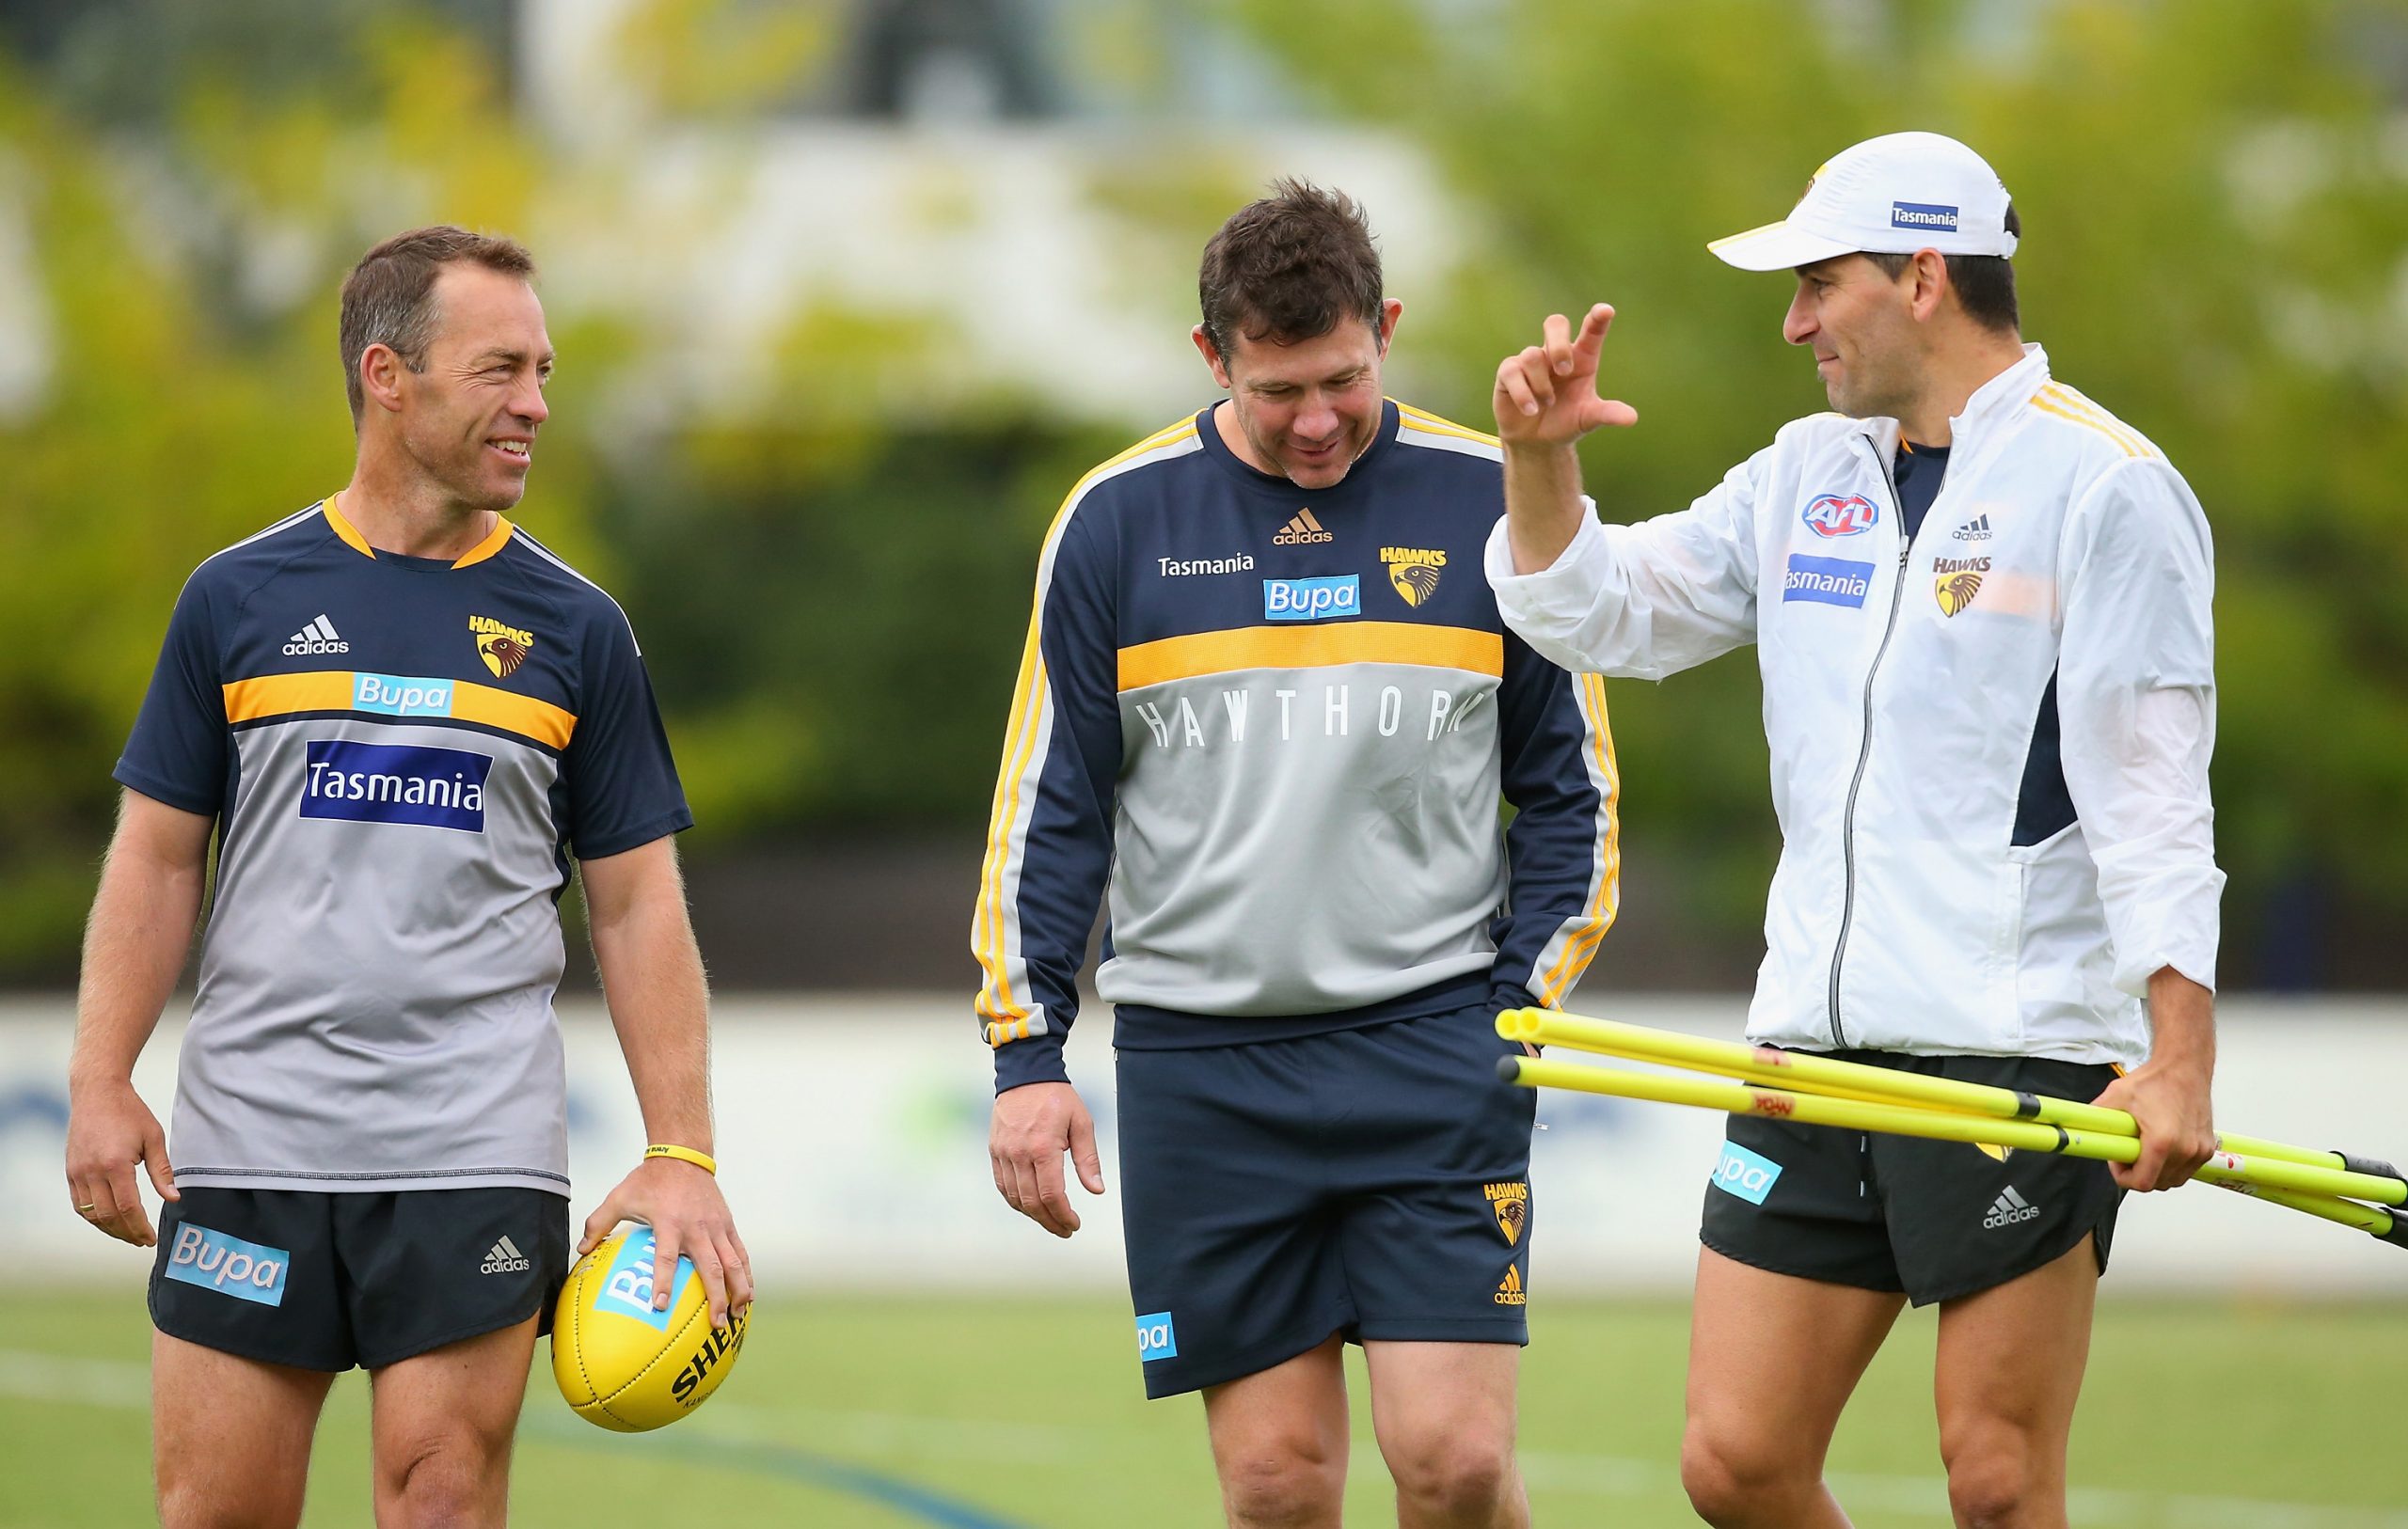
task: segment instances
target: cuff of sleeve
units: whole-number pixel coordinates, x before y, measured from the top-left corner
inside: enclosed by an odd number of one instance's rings
[[[214,816],[219,810],[220,800],[214,796],[206,796],[150,773],[121,758],[112,776],[120,785],[170,807],[199,815]]]
[[[994,1050],[996,1093],[1036,1082],[1069,1082],[1064,1054],[1066,1036],[1059,1033],[1044,1033],[1008,1042]]]
[[[1490,999],[1493,1012],[1500,1014],[1509,1010],[1527,1007],[1545,1007],[1527,988],[1518,984],[1498,982],[1492,988]]]
[[[1507,520],[1500,518],[1492,529],[1484,553],[1484,570],[1493,587],[1500,596],[1511,594],[1525,602],[1543,603],[1562,591],[1566,598],[1576,594],[1578,606],[1585,609],[1594,581],[1578,579],[1576,572],[1605,539],[1593,498],[1582,496],[1584,517],[1572,541],[1547,568],[1527,575],[1515,572]]]

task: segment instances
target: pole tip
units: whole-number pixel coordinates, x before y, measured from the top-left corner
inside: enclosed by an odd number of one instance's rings
[[[1516,1056],[1508,1055],[1497,1058],[1496,1070],[1499,1080],[1510,1083],[1518,1082],[1520,1079],[1522,1059]]]

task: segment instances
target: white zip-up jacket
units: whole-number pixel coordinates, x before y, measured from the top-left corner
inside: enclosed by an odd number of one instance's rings
[[[2024,358],[1981,388],[1956,420],[1944,483],[1910,544],[1904,535],[1892,471],[1898,423],[1825,414],[1795,421],[1687,510],[1630,526],[1588,522],[1550,569],[1516,576],[1501,522],[1487,546],[1488,571],[1507,624],[1540,653],[1569,668],[1656,680],[1752,641],[1758,646],[1773,799],[1784,843],[1771,887],[1749,1038],[1798,1048],[1867,1048],[1920,1054],[2028,1055],[2133,1065],[2149,1052],[2146,984],[2162,967],[2212,987],[2223,874],[2214,865],[2208,769],[2214,732],[2211,539],[2197,499],[2154,445],[2050,374],[2044,352],[2028,345]]]

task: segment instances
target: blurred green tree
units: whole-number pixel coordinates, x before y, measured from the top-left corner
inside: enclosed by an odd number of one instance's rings
[[[2057,371],[2157,440],[2207,505],[2218,544],[2221,722],[2215,778],[2233,964],[2254,969],[2253,935],[2286,885],[2330,878],[2369,928],[2408,914],[2400,802],[2408,799],[2408,538],[2400,533],[2398,469],[2408,458],[2408,183],[2399,111],[2367,60],[2408,43],[2397,8],[2325,0],[1886,1],[1840,8],[1776,0],[1521,0],[1521,4],[1399,7],[1383,0],[1232,0],[1259,40],[1341,115],[1387,124],[1422,144],[1445,174],[1473,244],[1434,325],[1400,349],[1458,418],[1482,418],[1497,359],[1535,338],[1544,314],[1614,302],[1605,386],[1641,410],[1640,426],[1588,442],[1583,460],[1605,515],[1626,521],[1681,507],[1791,418],[1826,407],[1810,368],[1778,340],[1787,281],[1730,272],[1703,250],[1709,239],[1770,220],[1790,206],[1821,159],[1863,136],[1912,127],[1949,132],[1979,147],[2015,192],[2027,234],[2018,260],[2027,338],[2046,343]],[[1759,903],[1773,847],[1752,667],[1734,658],[1667,683],[1612,688],[1634,866],[1656,855],[1687,861],[1694,913],[1735,922]],[[1376,49],[1329,50],[1331,37],[1378,38]]]

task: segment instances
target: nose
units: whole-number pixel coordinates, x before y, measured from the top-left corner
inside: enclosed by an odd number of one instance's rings
[[[1784,316],[1782,330],[1784,340],[1794,345],[1806,344],[1818,331],[1819,325],[1815,319],[1805,284],[1801,281]]]
[[[1326,398],[1316,396],[1302,408],[1296,418],[1292,432],[1309,441],[1322,442],[1338,433],[1340,428],[1340,418],[1337,410]]]
[[[538,378],[529,376],[520,382],[511,404],[511,412],[517,418],[531,424],[540,424],[548,418],[548,408]]]

